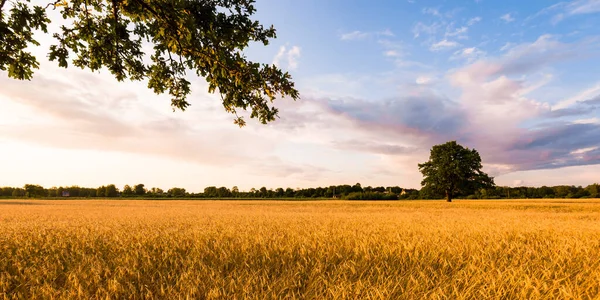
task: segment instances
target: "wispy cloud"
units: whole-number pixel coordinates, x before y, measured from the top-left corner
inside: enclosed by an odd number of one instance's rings
[[[385,30],[373,32],[369,32],[359,31],[358,30],[346,33],[341,34],[340,39],[343,41],[347,41],[362,40],[366,39],[370,37],[376,37],[380,36],[393,37],[394,33],[390,30],[389,29],[385,29]]]
[[[508,13],[503,15],[499,18],[502,20],[507,23],[509,23],[515,21],[515,19],[512,15],[511,13]]]
[[[585,90],[574,96],[567,99],[563,100],[556,104],[552,107],[554,110],[563,109],[577,103],[595,104],[600,101],[598,100],[600,92],[600,82],[594,86]]]
[[[432,83],[434,80],[434,78],[430,76],[426,75],[421,75],[416,78],[415,83],[421,85],[426,85]]]
[[[420,22],[419,22],[413,27],[412,31],[414,38],[420,37],[422,34],[431,35],[435,34],[442,26],[442,24],[435,22],[428,25],[424,23]]]
[[[441,51],[458,47],[460,44],[454,41],[450,41],[450,40],[445,39],[431,45],[430,48],[431,51]]]
[[[486,55],[486,52],[476,47],[471,47],[467,48],[464,48],[455,52],[454,53],[450,58],[451,59],[465,59],[469,62],[480,59]]]
[[[482,19],[481,17],[473,17],[475,18],[471,18],[467,23],[468,26],[472,26],[477,23],[483,20]]]
[[[468,31],[468,27],[464,26],[457,28],[453,28],[450,26],[449,25],[445,34],[445,37],[454,37],[460,39],[468,39],[467,33]]]
[[[439,17],[443,16],[442,15],[439,10],[439,8],[429,7],[425,7],[427,8],[423,8],[422,11],[423,14],[427,14]]]
[[[291,70],[294,70],[298,68],[298,60],[301,55],[301,49],[297,46],[293,46],[288,49],[286,46],[281,46],[278,52],[273,60],[273,64],[280,67],[282,66],[282,63],[285,63],[287,68]]]
[[[600,13],[600,0],[576,0],[568,2],[560,2],[544,8],[536,13],[526,18],[525,21],[527,22],[539,17],[546,15],[552,15],[550,19],[551,23],[555,25],[566,18],[578,15]]]
[[[386,50],[388,51],[384,51],[384,55],[388,57],[400,57],[401,55],[401,53],[399,51],[395,50]]]
[[[596,13],[600,12],[600,0],[580,0],[578,1],[573,1],[566,5],[566,9],[567,13],[571,15]]]
[[[506,42],[499,50],[502,52],[511,49],[511,47],[515,46],[516,45],[510,42]]]
[[[359,40],[367,38],[369,35],[369,33],[360,31],[353,31],[351,32],[342,34],[340,38],[343,40],[347,41],[350,40]]]

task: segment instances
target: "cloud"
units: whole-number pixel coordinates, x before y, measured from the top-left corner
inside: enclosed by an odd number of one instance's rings
[[[276,156],[268,156],[258,160],[251,161],[248,166],[248,174],[255,176],[272,176],[280,178],[288,178],[294,180],[299,180],[313,182],[318,182],[322,180],[324,175],[332,171],[328,169],[310,164],[299,163],[301,164],[291,164]]]
[[[454,48],[460,46],[460,44],[454,41],[450,41],[446,39],[445,39],[431,45],[430,48],[431,51],[440,51],[449,49]]]
[[[559,103],[555,104],[552,108],[556,110],[565,108],[570,106],[579,102],[584,102],[587,104],[595,104],[595,102],[598,102],[598,93],[600,93],[600,82],[594,86],[585,90],[574,96],[559,102]],[[594,98],[592,97],[597,96]]]
[[[331,96],[315,101],[325,108],[323,115],[333,117],[357,134],[365,135],[364,139],[332,138],[337,148],[353,148],[359,152],[372,153],[394,158],[395,163],[409,164],[418,162],[431,145],[454,139],[465,145],[478,149],[482,155],[489,171],[495,175],[500,175],[521,170],[535,170],[579,165],[598,164],[594,150],[579,153],[579,149],[598,146],[595,126],[600,126],[598,118],[582,118],[591,107],[595,107],[597,93],[590,93],[575,100],[576,107],[563,110],[554,110],[550,103],[528,96],[552,81],[552,75],[544,73],[536,73],[546,66],[566,60],[580,58],[577,54],[593,49],[593,43],[585,40],[563,43],[553,36],[544,35],[533,41],[519,44],[497,57],[489,57],[477,47],[469,47],[456,51],[454,55],[468,60],[466,66],[447,72],[446,81],[459,91],[451,97],[446,96],[430,84],[435,76],[426,74],[417,76],[412,84],[404,84],[402,91],[395,96],[378,99],[367,94],[363,98]],[[553,148],[543,143],[556,138],[560,146]],[[564,126],[589,126],[566,130]],[[577,135],[571,134],[577,129],[587,132]],[[387,172],[398,172],[387,168],[382,168]],[[525,128],[523,123],[535,123]],[[568,122],[573,116],[580,119]],[[576,142],[583,138],[589,142]],[[578,153],[575,157],[571,152]]]
[[[473,17],[475,18],[471,18],[467,23],[468,26],[472,26],[477,23],[481,21],[483,19],[480,17]]]
[[[414,38],[420,37],[422,34],[433,35],[441,28],[442,24],[435,22],[431,24],[428,25],[421,22],[419,22],[413,27],[412,31]]]
[[[539,70],[544,67],[559,62],[578,59],[582,59],[596,54],[594,53],[599,46],[597,41],[593,40],[582,40],[569,44],[562,43],[555,37],[551,35],[543,35],[533,42],[520,44],[513,47],[503,55],[499,57],[479,60],[463,69],[454,76],[454,80],[460,80],[461,76],[465,79],[472,76],[486,78],[490,76],[503,74],[507,75],[524,74]]]
[[[512,13],[508,13],[506,14],[501,16],[501,17],[499,18],[507,23],[509,23],[515,21],[515,18],[510,14]]]
[[[592,112],[592,110],[588,107],[583,107],[579,106],[581,107],[574,107],[558,109],[552,109],[545,113],[544,117],[551,118],[557,118],[568,117],[586,115]]]
[[[346,33],[341,35],[341,40],[359,40],[364,39],[369,36],[369,33],[358,31],[354,31],[352,32]]]
[[[430,83],[434,81],[434,78],[433,78],[429,76],[421,75],[416,78],[415,83],[421,85],[425,85]]]
[[[11,81],[0,93],[6,100],[26,106],[39,121],[35,123],[12,127],[0,127],[0,137],[46,146],[59,148],[108,151],[150,155],[203,164],[220,166],[243,161],[251,152],[241,153],[227,141],[231,137],[239,142],[263,138],[247,133],[243,133],[232,126],[224,126],[231,123],[226,113],[216,114],[210,112],[210,107],[219,105],[218,98],[213,96],[195,97],[196,102],[182,115],[167,114],[168,108],[161,112],[141,103],[149,101],[140,97],[138,93],[129,91],[125,82],[122,86],[115,86],[114,80],[105,81],[96,75],[74,70],[62,81],[58,75],[50,76],[39,73],[31,82]],[[199,111],[203,111],[208,107],[210,113],[200,121],[194,117]],[[94,76],[94,85],[92,89],[86,85],[86,76]],[[11,79],[3,78],[0,82],[5,83]],[[199,88],[193,80],[193,87]],[[268,147],[258,147],[266,151]],[[210,102],[208,106],[201,102]]]
[[[389,155],[404,155],[413,153],[419,149],[414,147],[410,147],[389,143],[380,143],[379,141],[371,139],[372,140],[353,140],[337,141],[331,146],[341,149],[347,150]]]
[[[330,99],[326,100],[326,105],[335,113],[347,117],[361,127],[379,130],[383,129],[420,137],[436,139],[442,136],[450,135],[458,130],[462,125],[464,119],[462,109],[448,98],[422,91],[414,96],[409,96],[392,98],[381,101],[371,101],[355,99],[346,99],[340,100]]]
[[[598,95],[596,95],[596,96],[589,99],[588,100],[580,101],[580,103],[588,105],[600,105],[600,94]]]
[[[568,2],[560,2],[547,7],[532,15],[525,19],[525,23],[541,16],[553,14],[550,19],[551,23],[555,25],[566,18],[578,15],[600,13],[600,0],[575,0]]]
[[[399,51],[395,50],[388,50],[384,52],[384,55],[388,57],[397,57],[401,56],[401,53]]]
[[[486,156],[486,160],[499,175],[520,170],[534,170],[560,168],[570,166],[600,164],[600,157],[595,150],[586,151],[584,155],[573,156],[572,152],[598,146],[600,139],[600,124],[593,118],[567,121],[572,118],[593,114],[599,89],[593,87],[553,106],[547,103],[526,96],[549,83],[553,76],[546,75],[536,82],[528,76],[531,72],[537,72],[541,67],[565,60],[578,58],[581,53],[593,48],[587,40],[566,44],[549,35],[543,35],[533,42],[517,45],[500,57],[479,59],[461,68],[449,72],[448,78],[453,85],[461,90],[459,102],[465,109],[465,126],[459,132],[459,138],[467,141]],[[466,48],[454,54],[459,55],[475,53],[475,49]],[[534,130],[521,126],[525,122],[537,122]],[[558,117],[566,120],[557,121]],[[575,48],[581,52],[571,51]]]
[[[385,29],[385,30],[377,32],[376,35],[381,36],[383,36],[392,37],[396,35],[389,29]]]
[[[449,27],[445,34],[446,37],[455,37],[455,36],[460,39],[467,39],[468,37],[466,34],[468,30],[468,27],[464,26],[462,26],[462,27],[454,29],[450,29]]]
[[[368,32],[358,31],[358,30],[346,33],[341,34],[340,39],[343,41],[350,41],[363,40],[373,36],[382,36],[393,37],[394,33],[390,30],[389,29],[385,29],[385,30],[374,32]]]
[[[301,49],[297,46],[293,46],[288,50],[286,46],[281,46],[278,52],[273,60],[273,64],[281,68],[282,62],[286,61],[287,68],[291,70],[296,70],[298,67],[298,60],[301,55]]]
[[[435,16],[440,17],[442,16],[440,12],[439,13],[439,8],[427,7],[425,8],[423,8],[422,11],[423,14],[427,14]]]
[[[600,0],[580,0],[571,2],[566,6],[566,10],[569,15],[585,14],[589,14],[596,13],[600,12]]]
[[[475,60],[480,59],[486,55],[486,52],[475,47],[471,47],[469,48],[464,48],[455,52],[454,53],[451,57],[450,59],[464,59],[470,62]]]
[[[289,69],[293,70],[297,69],[298,65],[298,59],[300,56],[300,48],[297,46],[293,46],[288,52],[287,54],[288,58],[288,65]]]
[[[382,39],[377,42],[384,48],[383,55],[386,57],[391,58],[397,60],[399,60],[407,54],[404,48],[405,48],[404,44],[400,42],[387,39]]]
[[[506,42],[499,50],[499,51],[503,52],[511,49],[515,44],[514,44],[510,42]]]
[[[600,124],[579,124],[563,123],[563,124],[551,126],[541,129],[528,132],[516,141],[508,151],[525,157],[526,160],[520,162],[520,168],[528,170],[535,169],[551,169],[569,166],[599,164],[600,162],[600,152],[598,149],[600,138]]]

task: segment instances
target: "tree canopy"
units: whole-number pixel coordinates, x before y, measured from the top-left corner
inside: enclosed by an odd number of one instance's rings
[[[419,169],[424,177],[421,183],[424,189],[434,193],[440,193],[444,195],[449,203],[455,195],[467,195],[481,188],[489,188],[494,186],[494,180],[482,171],[481,157],[475,149],[464,148],[455,141],[451,141],[444,144],[433,146],[430,152],[430,156],[429,161],[418,165]]]
[[[0,1],[0,70],[8,71],[8,77],[23,80],[30,80],[39,63],[28,47],[32,45],[39,45],[35,38],[34,31],[49,34],[47,25],[51,22],[46,13],[47,9],[58,9],[66,22],[57,32],[52,32],[55,42],[49,49],[48,58],[66,68],[69,64],[94,71],[106,68],[118,80],[148,80],[148,87],[158,94],[167,93],[171,96],[171,106],[183,110],[189,106],[190,83],[186,78],[186,73],[190,70],[207,80],[209,92],[219,91],[225,111],[236,115],[234,123],[244,127],[246,121],[236,113],[238,109],[251,110],[250,118],[257,118],[263,124],[274,120],[279,111],[271,103],[279,96],[297,99],[299,95],[288,72],[284,72],[275,66],[249,61],[242,51],[253,41],[266,45],[276,35],[274,27],[265,28],[257,21],[250,19],[256,10],[251,0],[58,0],[45,6],[31,5],[30,0]],[[145,50],[150,48],[152,52],[147,55]]]
[[[253,188],[248,191],[242,191],[236,186],[231,188],[211,186],[204,188],[203,192],[189,192],[182,188],[175,187],[167,190],[155,187],[144,189],[144,194],[135,194],[131,185],[125,185],[122,190],[116,189],[117,193],[113,193],[114,185],[95,188],[72,186],[45,188],[36,184],[27,184],[23,187],[0,187],[0,198],[54,198],[61,197],[92,198],[119,197],[126,198],[130,197],[145,198],[203,198],[224,199],[235,198],[244,199],[267,198],[284,199],[294,198],[368,200],[395,200],[438,199],[442,198],[440,193],[435,193],[425,188],[418,190],[396,186],[378,187],[364,186],[357,190],[357,185],[344,185],[291,189],[293,188],[257,189]],[[523,186],[515,187],[497,186],[475,190],[471,195],[461,194],[461,196],[470,199],[487,199],[566,198],[572,199],[587,198],[600,198],[600,184],[594,183],[586,187],[578,186],[553,186],[529,187]],[[108,197],[106,191],[110,192]]]

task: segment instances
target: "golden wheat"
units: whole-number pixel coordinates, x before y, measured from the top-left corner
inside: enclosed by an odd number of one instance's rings
[[[126,298],[267,299],[271,298],[388,299],[543,299],[600,298],[600,201],[460,201],[449,203],[437,201],[383,202],[169,201],[38,201],[0,200],[0,295],[5,298]]]

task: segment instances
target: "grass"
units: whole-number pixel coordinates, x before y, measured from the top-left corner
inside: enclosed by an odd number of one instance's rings
[[[1,200],[0,205],[0,298],[38,299],[63,298],[128,298],[267,299],[271,298],[390,299],[480,299],[491,298],[514,299],[571,299],[600,297],[600,200],[474,201],[403,201],[387,202],[329,201],[307,202],[257,201],[109,201],[101,200],[71,201]]]

